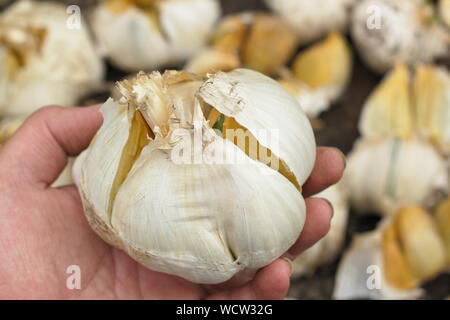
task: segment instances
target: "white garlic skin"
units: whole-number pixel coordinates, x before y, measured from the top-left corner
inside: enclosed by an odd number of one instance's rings
[[[131,6],[121,13],[112,12],[104,2],[95,9],[91,21],[95,35],[107,57],[119,68],[126,71],[153,70],[164,66],[175,65],[186,60],[199,50],[205,45],[209,35],[220,15],[220,6],[218,0],[165,0],[158,3],[159,28],[151,23],[150,18],[141,9]]]
[[[20,1],[10,6],[0,16],[0,23],[18,27],[29,26],[45,28],[46,32],[40,53],[28,52],[29,58],[24,66],[19,68],[12,78],[4,73],[4,67],[0,72],[0,113],[7,115],[26,115],[45,105],[54,104],[65,106],[74,106],[79,99],[95,86],[101,82],[104,72],[103,62],[96,51],[83,21],[80,29],[68,29],[67,23],[70,16],[66,13],[66,6],[57,3],[28,1]],[[0,64],[6,66],[5,48],[0,45]]]
[[[330,228],[327,234],[315,244],[302,253],[301,255],[294,260],[293,265],[292,277],[298,277],[313,274],[317,268],[330,262],[337,257],[344,243],[349,210],[349,204],[343,191],[341,183],[336,184],[315,195],[314,197],[327,199],[332,204],[334,213],[331,221]]]
[[[289,180],[263,163],[252,160],[230,141],[218,136],[210,129],[197,104],[200,100],[206,100],[221,112],[231,115],[251,132],[256,132],[263,127],[280,130],[279,157],[287,163],[299,182],[303,183],[311,172],[315,159],[315,144],[312,128],[297,102],[273,80],[254,71],[239,69],[229,73],[218,73],[205,82],[188,97],[170,96],[171,89],[166,97],[178,103],[174,113],[202,119],[205,136],[204,144],[210,147],[224,143],[226,154],[236,152],[250,162],[245,164],[175,164],[170,155],[171,147],[157,139],[151,141],[142,151],[119,190],[109,213],[109,197],[123,148],[127,141],[130,127],[129,112],[126,105],[121,105],[111,99],[101,108],[105,121],[90,146],[77,160],[74,167],[74,179],[80,192],[87,218],[93,228],[104,240],[125,251],[134,259],[151,269],[179,276],[195,283],[222,283],[245,269],[253,270],[265,266],[283,254],[297,239],[303,227],[305,219],[305,204],[302,195]],[[145,92],[136,85],[133,90],[141,96],[149,95],[154,98],[154,92]],[[272,147],[271,142],[258,137],[259,143]],[[230,96],[230,86],[234,88]],[[282,107],[286,113],[279,112]]]
[[[428,25],[423,16],[429,8],[427,9],[426,1],[418,0],[362,0],[355,5],[352,15],[351,34],[360,55],[369,67],[379,73],[383,73],[393,67],[396,62],[402,61],[408,64],[414,64],[418,62],[429,62],[438,57],[447,55],[449,51],[450,38],[448,33],[438,24],[433,22]]]
[[[446,162],[430,143],[417,139],[404,140],[397,138],[376,139],[358,140],[353,150],[349,156],[343,182],[351,203],[358,212],[365,213],[373,213],[385,215],[389,215],[403,205],[421,205],[427,207],[434,204],[435,199],[442,193],[448,192],[449,185]]]
[[[305,44],[317,40],[324,36],[332,30],[346,32],[350,16],[350,9],[357,0],[269,0],[265,0],[266,4],[296,30],[300,38],[300,43]]]

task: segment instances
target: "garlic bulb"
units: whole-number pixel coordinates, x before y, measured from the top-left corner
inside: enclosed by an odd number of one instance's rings
[[[410,64],[414,64],[418,62],[429,62],[440,56],[448,55],[450,40],[449,35],[443,27],[434,20],[434,6],[424,0],[362,0],[355,5],[352,16],[351,34],[361,56],[370,67],[377,72],[382,73],[390,69],[396,62],[401,61]]]
[[[416,70],[413,85],[413,92],[414,110],[416,117],[416,123],[418,132],[422,135],[431,139],[431,141],[437,145],[443,153],[450,154],[450,74],[445,67],[437,67],[433,66],[419,65]]]
[[[220,14],[220,6],[217,0],[150,0],[146,1],[136,0],[103,0],[95,10],[92,17],[93,30],[105,53],[116,66],[126,71],[151,70],[165,66],[181,63],[198,51],[204,46],[212,29]]]
[[[393,218],[389,218],[381,223],[379,227],[373,232],[355,236],[351,246],[345,254],[339,266],[334,291],[334,298],[339,299],[363,298],[382,299],[395,299],[416,298],[421,296],[422,290],[418,288],[424,282],[433,278],[443,271],[445,266],[445,249],[432,218],[428,213],[419,207],[409,206],[400,209]]]
[[[372,212],[380,214],[389,215],[401,206],[412,204],[427,206],[432,205],[438,196],[448,191],[449,185],[446,162],[431,145],[418,139],[382,138],[384,139],[359,140],[349,156],[344,178],[344,184],[351,202],[358,212]]]
[[[85,94],[94,86],[100,82],[103,76],[103,66],[100,58],[95,51],[87,30],[82,22],[80,29],[72,29],[68,27],[69,16],[64,5],[50,2],[37,2],[24,0],[12,5],[0,15],[0,63],[3,67],[0,71],[0,113],[8,115],[26,115],[45,105],[51,104],[68,105],[74,105],[81,96]]]
[[[446,200],[441,202],[435,210],[434,217],[442,238],[445,245],[447,258],[447,266],[450,270],[450,195]]]
[[[412,113],[412,109],[409,71],[404,64],[398,64],[392,71],[387,74],[381,83],[371,94],[363,106],[362,113],[359,122],[359,130],[363,137],[373,138],[393,136],[394,137],[408,138],[413,135],[414,127],[414,121]]]
[[[329,231],[326,236],[304,252],[294,260],[293,264],[292,277],[298,277],[314,273],[317,268],[332,261],[339,253],[344,243],[349,208],[348,207],[347,199],[341,189],[342,185],[338,184],[330,187],[314,196],[317,197],[327,199],[332,204],[334,212]]]
[[[305,205],[300,190],[312,170],[315,159],[315,143],[312,128],[297,102],[273,80],[252,70],[238,69],[228,73],[219,72],[205,80],[187,72],[167,71],[162,75],[157,72],[148,75],[141,73],[133,80],[118,83],[122,98],[117,102],[110,99],[101,108],[105,121],[90,146],[77,160],[74,167],[74,179],[80,191],[86,215],[93,229],[109,243],[122,249],[139,262],[154,270],[176,275],[197,283],[221,283],[244,269],[255,269],[266,265],[286,251],[299,236],[305,220]]]
[[[313,1],[309,0],[265,0],[268,6],[283,18],[296,30],[300,38],[301,43],[307,43],[318,39],[324,36],[329,32],[335,30],[346,31],[349,20],[349,13],[352,6],[357,0],[317,0]]]
[[[221,21],[212,34],[210,42],[210,47],[205,49],[188,61],[185,68],[188,71],[200,74],[217,71],[227,71],[239,66],[243,66],[272,76],[276,71],[288,61],[295,51],[297,43],[297,37],[294,31],[280,19],[272,15],[260,12],[244,12],[227,16]]]

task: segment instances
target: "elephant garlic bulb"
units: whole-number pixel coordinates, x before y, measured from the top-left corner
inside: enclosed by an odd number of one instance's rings
[[[334,185],[315,195],[315,197],[327,199],[332,204],[334,213],[331,222],[330,229],[326,236],[320,240],[310,248],[305,251],[293,261],[292,277],[298,277],[313,274],[318,267],[330,262],[337,257],[344,243],[349,209],[348,202],[339,182],[337,185]]]
[[[435,19],[435,7],[426,0],[362,0],[355,5],[352,16],[351,34],[362,58],[376,72],[383,73],[393,67],[396,62],[401,61],[412,65],[418,62],[430,62],[439,57],[449,54],[450,36],[446,31]]]
[[[431,206],[444,193],[448,192],[449,185],[446,161],[430,144],[418,139],[403,139],[390,137],[379,139],[360,139],[349,156],[344,179],[344,183],[351,202],[355,209],[360,212],[390,215],[401,206],[410,204],[426,206]]]
[[[126,71],[152,70],[160,67],[182,63],[198,51],[205,45],[210,33],[220,14],[220,6],[218,0],[103,0],[95,10],[92,16],[92,24],[94,32],[104,51],[114,65]]]
[[[185,66],[185,70],[199,74],[205,74],[216,71],[228,71],[240,66],[255,70],[270,75],[275,74],[277,70],[287,62],[293,54],[297,45],[297,37],[294,31],[285,23],[277,17],[266,13],[258,12],[243,12],[225,17],[219,24],[213,32],[209,43],[210,47],[206,48],[197,55],[191,58]]]
[[[315,160],[315,140],[309,121],[294,98],[275,81],[257,72],[245,69],[237,69],[229,73],[219,72],[205,80],[185,71],[154,72],[150,74],[139,73],[134,80],[120,82],[118,86],[122,96],[119,101],[108,100],[101,108],[105,121],[88,149],[79,156],[74,166],[74,179],[79,189],[88,221],[94,230],[107,242],[126,251],[130,256],[151,269],[179,276],[197,283],[219,283],[229,279],[242,270],[263,267],[281,255],[295,242],[301,231],[305,220],[305,205],[300,189],[312,170]]]
[[[294,30],[296,30],[300,38],[301,43],[307,43],[318,39],[326,35],[329,31],[337,30],[342,32],[346,31],[350,16],[350,9],[357,0],[317,0],[313,1],[309,0],[264,0],[272,10],[278,14],[290,24]]]
[[[51,2],[37,2],[24,0],[13,4],[0,14],[0,73],[0,114],[12,116],[21,115],[27,115],[42,106],[47,104],[74,105],[80,97],[87,93],[93,87],[101,82],[103,75],[103,65],[101,59],[95,50],[85,26],[81,20],[80,28],[70,29],[68,25],[70,16],[66,13],[66,9],[64,5]]]
[[[445,252],[444,245],[431,215],[420,207],[408,206],[400,209],[393,217],[383,221],[375,231],[355,236],[353,242],[341,261],[338,269],[333,298],[340,299],[364,298],[381,299],[403,299],[420,297],[423,292],[419,287],[424,282],[434,278],[445,269]]]

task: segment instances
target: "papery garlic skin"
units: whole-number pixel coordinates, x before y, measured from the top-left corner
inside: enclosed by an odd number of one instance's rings
[[[300,38],[301,43],[307,43],[318,39],[326,35],[329,31],[337,30],[342,32],[346,31],[349,20],[350,10],[356,0],[317,0],[313,1],[307,0],[265,0],[266,4],[275,12],[288,22],[297,32]]]
[[[393,67],[396,62],[402,61],[408,64],[414,64],[418,62],[429,62],[440,56],[444,56],[449,53],[450,37],[444,28],[433,20],[433,13],[434,7],[425,1],[419,0],[362,0],[355,5],[352,16],[351,34],[363,60],[376,72],[383,73]]]
[[[7,67],[0,71],[0,113],[7,115],[18,115],[29,114],[44,105],[55,104],[66,106],[75,105],[79,99],[100,82],[103,76],[103,64],[93,45],[83,20],[80,29],[69,29],[68,24],[69,16],[64,5],[50,2],[20,1],[11,6],[0,15],[0,64]],[[14,50],[19,50],[22,62],[16,61],[14,67]],[[33,42],[37,35],[41,38],[36,46]],[[36,30],[36,36],[30,33],[30,29]]]
[[[104,123],[88,149],[77,160],[74,167],[74,179],[80,191],[86,216],[94,230],[107,242],[126,251],[130,256],[151,269],[179,276],[197,283],[218,283],[226,281],[242,270],[263,267],[283,254],[297,239],[305,221],[305,204],[301,194],[294,184],[276,170],[259,161],[253,160],[234,144],[218,135],[205,120],[206,109],[200,106],[205,103],[236,120],[253,134],[261,145],[268,147],[288,165],[300,183],[304,183],[312,169],[315,159],[315,143],[311,126],[295,100],[274,81],[254,71],[239,69],[228,73],[217,73],[205,81],[185,72],[168,71],[162,75],[156,72],[149,75],[141,74],[134,79],[120,84],[121,103],[110,100],[102,107]],[[176,133],[180,129],[190,137],[201,134],[201,145],[189,145],[182,152],[192,152],[183,163],[174,158],[183,142]],[[279,146],[259,133],[263,129],[279,130]],[[241,163],[216,162],[221,153],[225,155],[235,155],[247,161]],[[143,126],[144,120],[150,131],[136,134],[137,125]],[[142,115],[140,122],[135,122],[138,115]],[[280,108],[286,109],[285,113],[279,112]],[[118,177],[123,180],[117,185]]]
[[[366,298],[383,299],[399,299],[418,298],[423,293],[419,286],[425,282],[435,277],[445,269],[445,252],[444,245],[440,237],[436,226],[430,214],[421,208],[414,206],[405,206],[400,209],[391,217],[385,218],[374,231],[355,236],[351,245],[341,261],[338,269],[334,293],[334,297],[338,299]]]
[[[433,205],[437,197],[442,193],[448,192],[449,185],[446,162],[431,145],[418,139],[403,140],[396,138],[385,138],[381,139],[358,140],[348,159],[346,170],[344,174],[344,184],[352,204],[356,210],[362,213],[372,213],[388,215],[403,205],[413,204],[427,206]]]
[[[444,154],[450,154],[450,73],[443,67],[419,65],[416,69],[412,90],[417,129],[420,134],[429,139],[438,146]]]
[[[124,8],[120,10],[113,10],[107,1],[102,1],[95,10],[92,19],[93,30],[107,57],[118,67],[126,71],[152,70],[165,66],[181,63],[198,51],[204,46],[211,31],[220,14],[220,6],[217,0],[164,0],[155,2],[154,16],[149,16],[146,11],[135,4],[124,1]]]
[[[325,237],[320,240],[297,257],[293,262],[292,277],[298,277],[313,274],[316,270],[319,267],[330,262],[337,257],[344,243],[349,209],[348,202],[344,193],[343,193],[341,184],[339,183],[328,188],[314,196],[314,197],[327,199],[333,205],[333,215],[330,226],[330,229]]]

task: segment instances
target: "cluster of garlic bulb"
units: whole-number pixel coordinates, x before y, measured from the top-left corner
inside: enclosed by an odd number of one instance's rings
[[[24,0],[11,5],[0,16],[0,63],[2,67],[0,71],[0,114],[11,116],[27,115],[43,105],[52,104],[57,104],[65,106],[74,105],[78,99],[101,81],[103,76],[103,64],[95,49],[83,22],[79,28],[69,29],[68,24],[69,16],[64,5],[50,2],[38,2]]]
[[[300,189],[312,170],[315,160],[315,141],[311,126],[296,100],[275,81],[257,72],[245,69],[237,69],[229,73],[219,72],[205,79],[185,71],[168,71],[164,73],[138,74],[133,80],[125,80],[118,84],[122,97],[119,101],[108,100],[102,107],[104,122],[89,148],[80,155],[74,166],[74,178],[82,198],[86,216],[94,230],[109,243],[126,251],[130,256],[151,269],[179,276],[197,283],[221,283],[243,270],[261,268],[277,258],[293,244],[301,232],[305,218],[305,205]]]
[[[418,62],[430,62],[440,56],[449,55],[450,35],[441,24],[435,20],[436,9],[429,1],[423,0],[362,0],[355,5],[352,16],[351,34],[361,56],[372,69],[378,72],[383,73],[393,67],[397,61],[403,61],[409,64],[414,64]]]
[[[251,69],[270,75],[272,75],[292,57],[297,45],[297,37],[294,31],[280,19],[270,14],[259,12],[242,12],[244,13],[233,14],[226,17],[220,22],[213,32],[209,43],[209,47],[204,49],[187,62],[185,69],[188,71],[203,75],[215,71],[229,71],[238,67],[245,67]]]
[[[220,6],[218,0],[103,0],[92,14],[92,24],[94,32],[104,52],[114,65],[126,71],[153,70],[160,67],[178,64],[186,60],[204,46],[213,27],[220,15]]]
[[[305,112],[309,117],[314,118],[324,111],[342,95],[350,80],[352,72],[352,55],[351,50],[345,38],[339,32],[331,32],[325,39],[302,51],[295,57],[291,71],[281,73],[281,77],[280,82],[290,93],[294,95],[302,106]]]
[[[339,299],[364,298],[383,299],[404,299],[420,297],[424,291],[420,290],[420,285],[441,273],[449,266],[446,254],[445,244],[439,232],[436,222],[431,215],[420,207],[412,206],[407,206],[398,210],[395,215],[381,222],[375,231],[355,236],[354,240],[339,265],[334,292],[334,298]],[[448,243],[449,226],[448,222],[450,215],[447,207],[444,218],[447,219],[446,231]]]
[[[321,38],[331,31],[338,31],[345,32],[347,28],[350,17],[351,6],[358,0],[317,0],[313,1],[307,0],[265,0],[266,4],[275,12],[281,16],[298,33],[301,43],[306,43],[314,41]]]
[[[293,261],[292,277],[298,277],[313,274],[317,268],[333,261],[340,252],[344,243],[349,209],[348,201],[342,189],[341,184],[336,184],[315,195],[315,197],[327,199],[332,204],[334,213],[331,222],[329,231],[325,237],[320,240],[310,248],[305,251]]]

